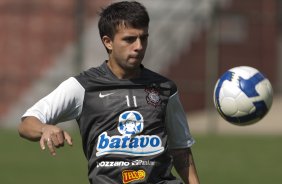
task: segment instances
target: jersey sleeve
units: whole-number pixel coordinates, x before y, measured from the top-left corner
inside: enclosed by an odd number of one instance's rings
[[[66,121],[78,118],[82,110],[82,108],[84,97],[85,90],[82,86],[74,77],[70,77],[70,78],[61,83],[56,89],[46,96],[40,100],[30,108],[26,111],[22,117],[33,116],[39,119],[43,123],[51,124],[55,124]]]
[[[169,99],[166,111],[166,118],[165,122],[167,129],[166,127],[168,134],[168,146],[170,149],[174,149],[191,147],[195,142],[193,138],[190,133],[186,116],[186,114],[179,99],[179,96],[177,91],[176,93],[172,95]]]

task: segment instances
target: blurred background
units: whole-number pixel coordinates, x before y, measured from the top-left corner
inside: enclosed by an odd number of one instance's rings
[[[206,168],[207,161],[202,161],[207,150],[202,150],[223,140],[217,136],[223,136],[225,140],[229,140],[225,136],[235,136],[239,146],[250,140],[249,135],[254,135],[251,139],[258,137],[251,144],[269,140],[266,144],[270,143],[277,143],[281,140],[282,126],[281,122],[282,90],[282,0],[140,0],[147,8],[151,19],[149,44],[144,62],[145,66],[170,78],[177,83],[183,105],[186,111],[191,131],[200,141],[195,146],[195,156],[199,163],[199,173],[209,183],[221,183],[214,178],[205,178],[205,173],[215,174],[213,169]],[[108,57],[100,39],[97,28],[98,14],[101,8],[115,1],[107,0],[39,0],[0,0],[0,128],[1,144],[8,144],[9,131],[14,130],[20,121],[20,117],[28,107],[53,90],[56,86],[69,77],[77,74],[81,71],[91,67],[100,65]],[[213,104],[213,89],[218,77],[231,67],[245,65],[254,67],[261,71],[271,82],[274,92],[274,98],[272,107],[266,117],[258,123],[247,127],[238,127],[225,122],[215,111]],[[250,176],[249,180],[231,180],[239,183],[259,183],[252,181]],[[7,166],[11,162],[0,158],[0,164]],[[65,126],[76,127],[76,123],[65,123]],[[278,163],[279,159],[272,155],[273,163]],[[280,145],[274,145],[266,150],[276,149]],[[13,183],[10,177],[10,178],[3,183]],[[277,173],[277,177],[279,181],[282,173]],[[281,171],[282,167],[280,163],[277,167]],[[232,140],[224,146],[231,145]],[[5,153],[10,154],[8,148]],[[276,178],[272,174],[268,177]],[[245,135],[249,138],[242,139]],[[243,162],[241,167],[246,167]],[[254,154],[250,149],[250,155]],[[26,155],[31,154],[27,150]],[[220,154],[216,151],[215,156]],[[276,142],[272,139],[274,135]],[[2,172],[0,166],[0,177]],[[20,144],[25,144],[16,140]]]

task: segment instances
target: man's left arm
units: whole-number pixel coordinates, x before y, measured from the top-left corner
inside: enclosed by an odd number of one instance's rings
[[[192,153],[191,148],[184,148],[180,149],[171,149],[170,152],[173,158],[173,163],[176,170],[181,178],[185,183],[186,184],[200,184],[199,179],[194,161]]]
[[[168,136],[168,145],[170,152],[173,157],[174,162],[174,166],[176,170],[185,183],[186,184],[199,184],[199,180],[196,169],[191,149],[191,146],[196,142],[191,135],[190,132],[187,120],[186,113],[184,110],[179,98],[178,92],[174,93],[169,99],[166,111],[166,120],[165,122],[167,130]]]

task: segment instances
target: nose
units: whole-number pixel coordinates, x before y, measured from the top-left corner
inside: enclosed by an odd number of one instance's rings
[[[139,38],[137,38],[135,42],[135,50],[138,51],[139,51],[143,49],[143,43],[141,39]]]

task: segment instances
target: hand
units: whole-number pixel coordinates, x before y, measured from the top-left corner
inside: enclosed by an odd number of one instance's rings
[[[66,141],[71,147],[72,145],[72,139],[70,135],[65,131],[58,127],[53,125],[49,125],[45,124],[42,128],[42,135],[40,141],[40,145],[42,150],[45,150],[45,144],[46,144],[51,154],[55,157],[56,153],[55,149],[64,146],[64,142]]]

